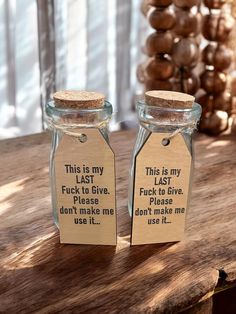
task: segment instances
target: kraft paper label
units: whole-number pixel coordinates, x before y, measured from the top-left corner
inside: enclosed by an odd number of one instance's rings
[[[188,204],[188,199],[192,158],[188,148],[182,135],[178,134],[171,138],[169,144],[165,147],[161,141],[169,135],[166,133],[151,133],[135,158],[134,177],[133,207],[132,212],[132,229],[131,244],[133,245],[179,241],[183,238],[184,234],[186,213]]]
[[[84,143],[77,137],[64,134],[55,153],[55,167],[56,183],[57,205],[61,243],[87,244],[108,245],[116,245],[116,209],[115,186],[115,175],[114,154],[98,129],[93,128],[89,129],[78,129],[77,133],[83,134]]]

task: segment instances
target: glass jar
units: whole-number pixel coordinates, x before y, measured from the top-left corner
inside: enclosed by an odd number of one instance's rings
[[[96,128],[100,130],[103,136],[107,143],[109,143],[109,130],[108,126],[113,112],[112,106],[109,102],[105,101],[102,107],[98,108],[63,108],[55,106],[55,102],[53,100],[47,104],[46,109],[46,116],[48,125],[52,132],[52,141],[50,159],[50,176],[51,192],[53,212],[54,221],[58,228],[58,219],[57,206],[56,193],[55,170],[55,165],[54,161],[55,155],[56,150],[64,134],[72,136],[76,136],[82,142],[86,140],[86,138],[84,134],[79,133],[79,129],[90,128]]]
[[[193,104],[192,108],[188,109],[165,108],[161,107],[148,105],[144,102],[139,101],[136,106],[139,123],[139,129],[136,141],[134,148],[131,162],[129,184],[128,207],[129,213],[132,217],[132,211],[134,175],[134,170],[135,158],[137,154],[145,142],[148,137],[152,132],[161,133],[168,133],[168,137],[169,135],[173,135],[177,132],[182,134],[185,140],[187,146],[192,156],[193,156],[192,141],[192,134],[197,125],[201,115],[202,109],[200,105],[196,103]]]

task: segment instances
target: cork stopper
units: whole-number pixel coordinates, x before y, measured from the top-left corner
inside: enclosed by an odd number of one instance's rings
[[[145,101],[147,105],[153,106],[169,108],[182,109],[192,108],[195,98],[194,96],[187,94],[178,92],[159,90],[154,90],[150,91],[145,92]]]
[[[78,108],[82,109],[95,108],[100,108],[102,107],[104,103],[105,97],[102,93],[85,91],[71,90],[66,90],[62,91],[59,91],[55,93],[54,93],[53,97],[55,104],[56,107],[67,108]]]

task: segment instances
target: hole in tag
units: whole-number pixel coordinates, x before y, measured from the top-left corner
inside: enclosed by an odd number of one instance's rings
[[[170,143],[170,139],[168,138],[163,138],[162,141],[162,145],[164,146],[168,146]]]
[[[87,140],[87,135],[85,134],[81,134],[78,138],[81,143],[85,143]]]

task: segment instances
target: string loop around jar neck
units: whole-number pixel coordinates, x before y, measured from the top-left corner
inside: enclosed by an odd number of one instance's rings
[[[108,127],[108,126],[110,119],[110,118],[107,119],[102,121],[96,124],[92,124],[88,125],[89,124],[71,124],[65,123],[67,124],[59,123],[59,124],[52,121],[52,119],[48,119],[47,122],[49,129],[54,130],[52,129],[56,129],[62,132],[67,135],[77,137],[81,135],[81,133],[77,130],[84,128],[95,128],[102,129]]]
[[[158,129],[162,129],[162,132],[165,131],[172,134],[173,133],[174,135],[180,133],[186,133],[190,134],[192,133],[197,129],[198,121],[190,122],[191,123],[175,124],[177,125],[171,124],[163,124],[159,122],[152,121],[152,122],[140,119],[140,125],[149,131],[154,131],[152,127],[153,126],[154,126]]]

